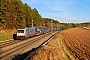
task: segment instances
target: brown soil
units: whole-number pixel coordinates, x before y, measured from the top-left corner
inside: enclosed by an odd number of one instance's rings
[[[90,60],[90,30],[88,30],[81,28],[73,28],[71,29],[66,30],[62,33],[64,36],[64,42],[68,49],[71,51],[72,55],[74,55],[75,59],[78,60]]]
[[[57,34],[56,34],[54,38],[50,41],[49,42],[48,44],[44,46],[35,53],[36,54],[29,59],[31,60],[66,60],[66,56],[65,58],[64,54],[61,49],[59,45],[61,34],[59,33]]]

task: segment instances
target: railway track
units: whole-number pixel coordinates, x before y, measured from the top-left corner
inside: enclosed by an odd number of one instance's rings
[[[51,33],[49,33],[42,35],[39,36],[31,39],[20,41],[16,43],[11,42],[13,43],[10,44],[9,42],[9,44],[1,45],[0,50],[0,60],[10,60],[14,57],[19,54],[22,54],[27,52],[33,49],[34,48],[38,47],[39,46],[53,35],[57,32],[54,32],[54,34],[53,32],[51,36]],[[7,45],[8,45],[8,46],[7,47]]]
[[[11,45],[18,43],[24,41],[22,42],[27,41],[25,40],[13,40],[11,41],[10,41],[0,44],[0,48],[1,48]],[[42,36],[40,35],[38,36],[33,37],[31,38],[26,39],[28,40],[33,40],[34,37],[35,38]],[[49,34],[49,33],[48,32],[48,34]],[[44,35],[45,35],[45,34],[44,33]]]
[[[0,44],[0,48],[2,48],[13,44],[21,42],[21,40],[15,40],[11,41]]]
[[[54,36],[53,34],[51,37],[44,42],[38,47],[28,52],[21,56],[24,57],[22,56],[26,57],[22,59],[25,60],[29,60],[36,52],[37,51],[42,47],[48,43]],[[16,60],[19,58],[15,59]]]

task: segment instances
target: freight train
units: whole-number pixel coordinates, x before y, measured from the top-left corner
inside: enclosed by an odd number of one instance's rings
[[[52,30],[55,31],[60,31],[64,29],[61,27],[53,27]]]
[[[48,27],[45,27],[38,26],[34,27],[31,27],[27,28],[29,27],[21,29],[17,29],[16,38],[14,39],[18,40],[18,39],[22,40],[27,39],[27,38],[32,37],[43,34],[48,33],[50,31]],[[52,28],[53,31],[61,31],[63,29],[61,28]]]
[[[27,39],[27,38],[39,35],[49,32],[49,29],[47,27],[43,27],[37,26],[38,27],[33,27],[32,29],[32,27],[21,29],[17,29],[16,38],[17,39]]]

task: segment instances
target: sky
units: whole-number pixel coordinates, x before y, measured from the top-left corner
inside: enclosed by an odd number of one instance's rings
[[[77,23],[90,22],[90,0],[22,0],[23,3],[27,3],[32,9],[35,8],[36,8],[40,15],[44,18],[50,18],[56,20],[57,20],[62,23]]]

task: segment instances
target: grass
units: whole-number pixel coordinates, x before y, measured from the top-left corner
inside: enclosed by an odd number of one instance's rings
[[[3,31],[5,30],[1,31],[0,32],[0,41],[8,40],[13,39],[13,34],[14,34],[11,30]]]
[[[61,36],[59,42],[58,41],[60,48],[61,46],[62,52],[63,50],[64,55],[66,58],[66,60],[76,60],[74,58],[66,48],[64,45],[62,41],[63,36]]]
[[[5,40],[12,39],[12,34],[8,33],[0,33],[0,41]]]

